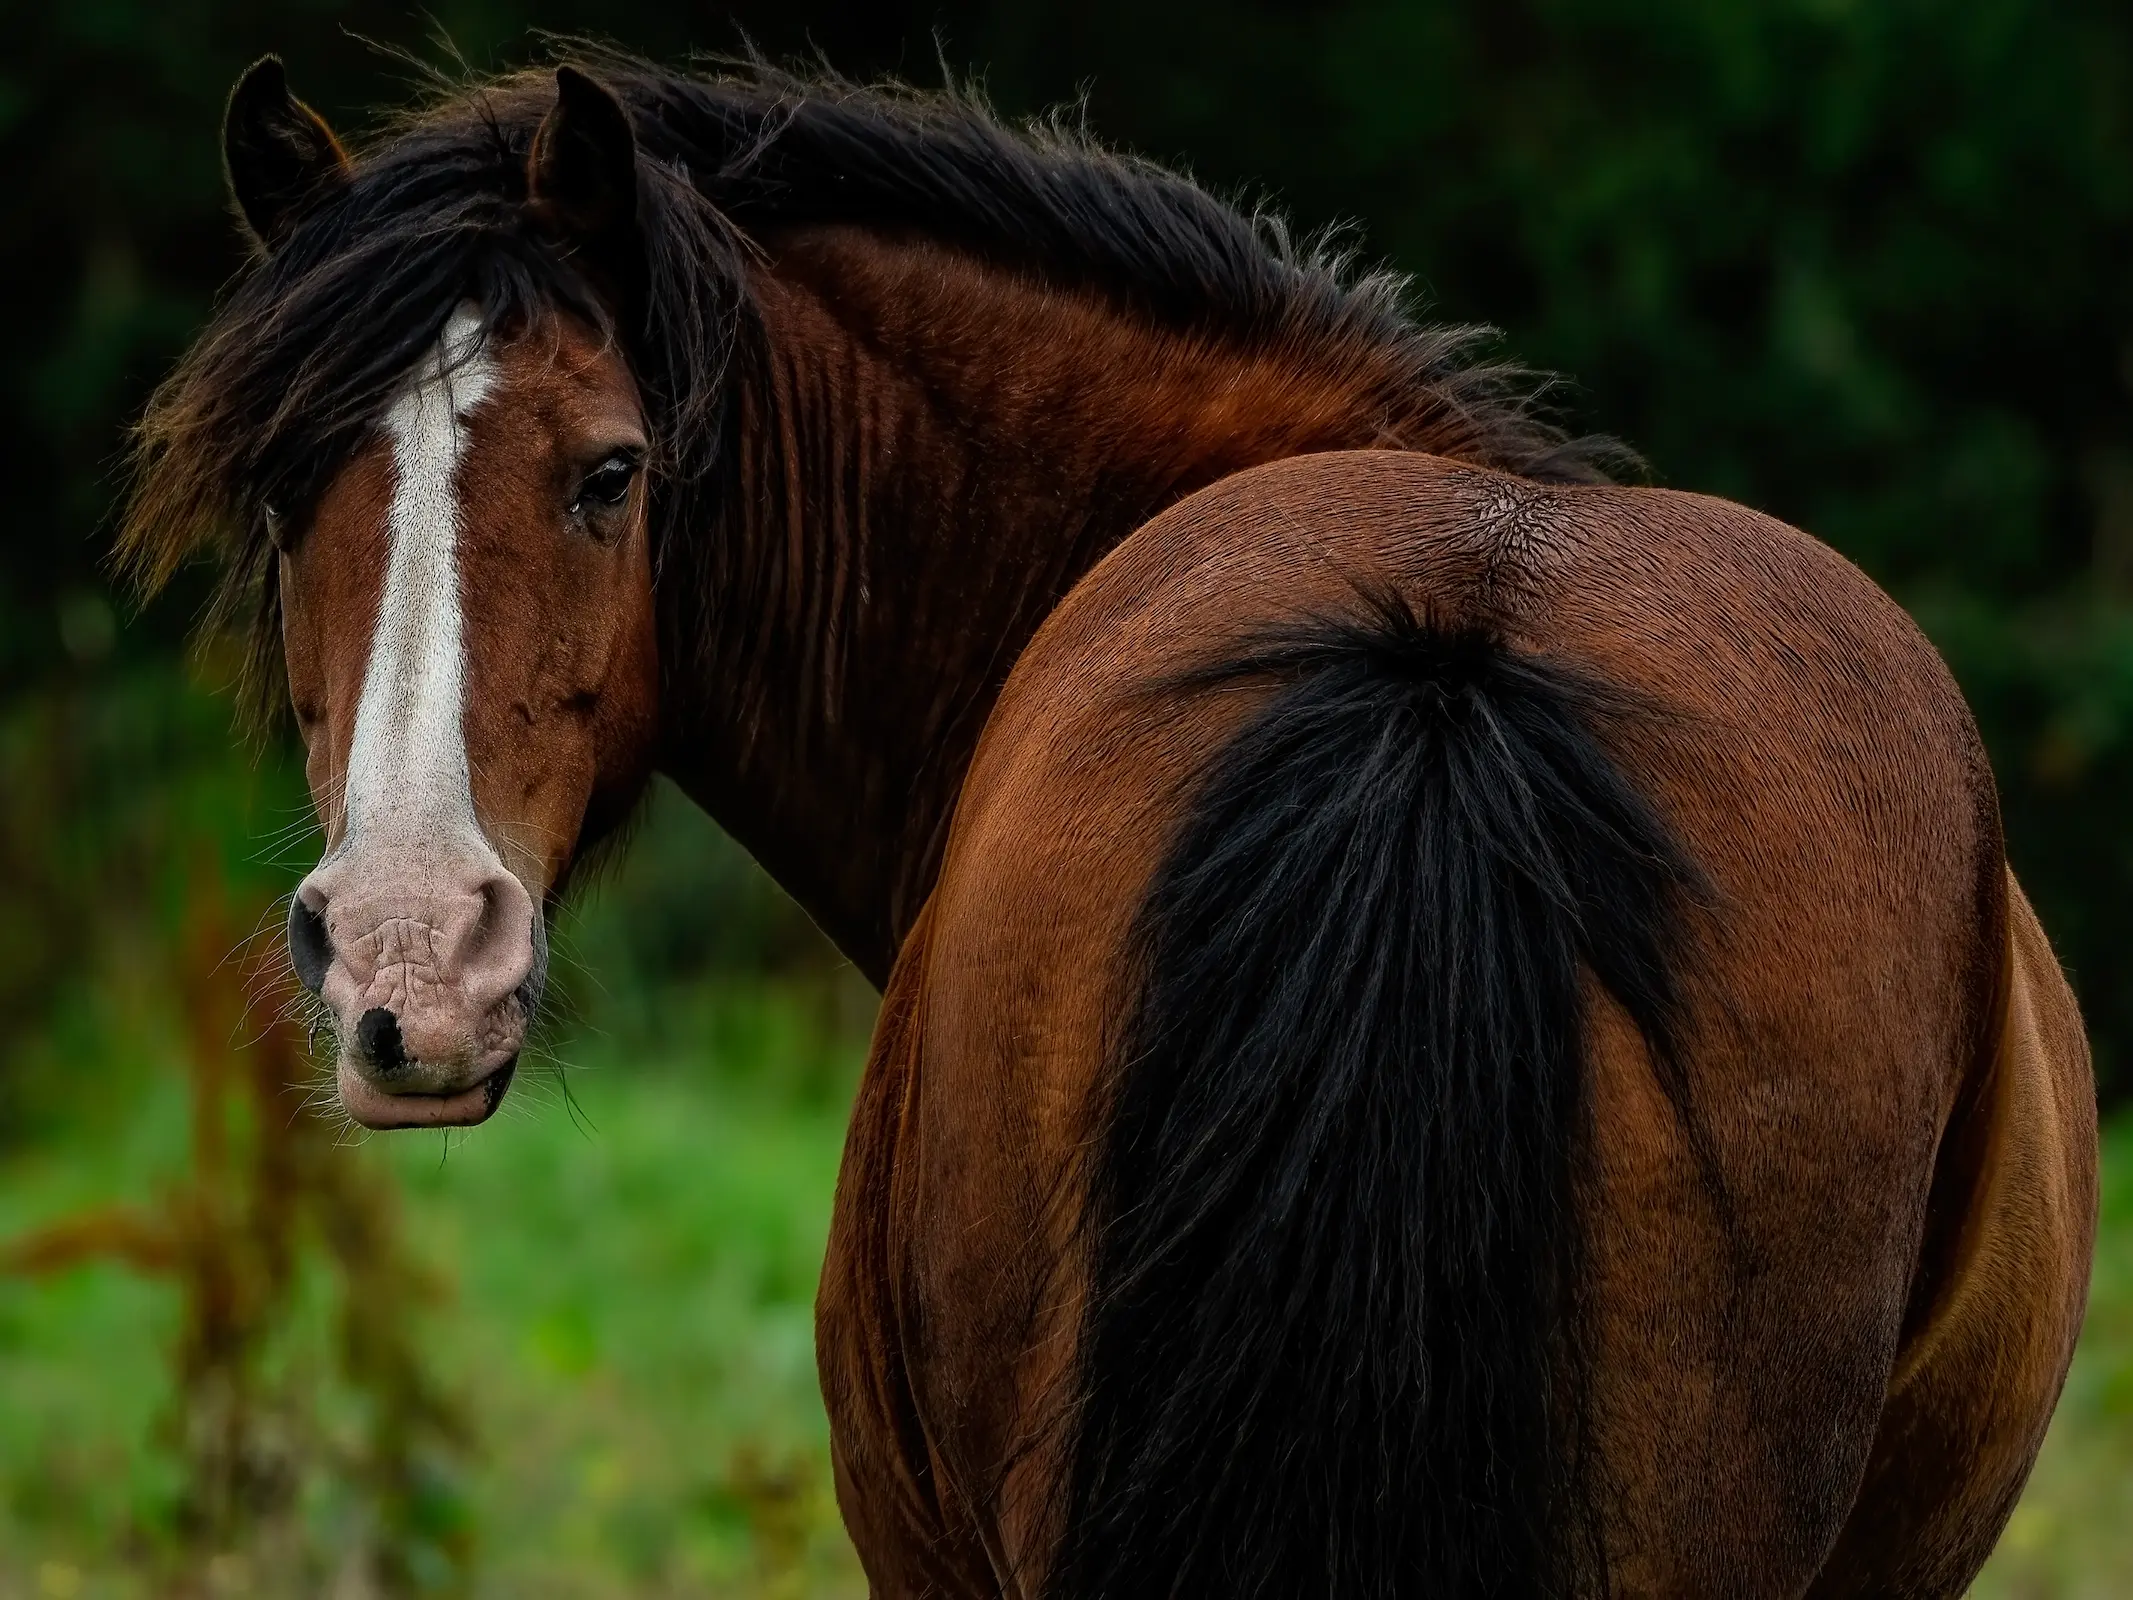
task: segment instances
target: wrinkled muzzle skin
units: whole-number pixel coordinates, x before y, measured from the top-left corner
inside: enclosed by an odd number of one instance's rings
[[[544,908],[584,843],[626,812],[648,774],[656,714],[657,656],[641,482],[644,425],[627,369],[585,330],[563,321],[483,341],[477,314],[462,307],[431,354],[404,382],[371,441],[336,475],[301,528],[284,532],[280,572],[285,651],[313,796],[329,847],[294,895],[287,928],[292,966],[328,1012],[336,1042],[336,1090],[349,1116],[372,1128],[468,1125],[488,1118],[504,1097],[540,1002],[547,969]]]

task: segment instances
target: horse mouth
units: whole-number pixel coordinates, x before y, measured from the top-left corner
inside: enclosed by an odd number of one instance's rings
[[[358,1125],[377,1130],[440,1127],[470,1127],[486,1121],[499,1107],[513,1079],[518,1059],[516,1053],[487,1075],[464,1088],[442,1093],[392,1093],[375,1086],[345,1054],[337,1068],[337,1090],[343,1108]]]

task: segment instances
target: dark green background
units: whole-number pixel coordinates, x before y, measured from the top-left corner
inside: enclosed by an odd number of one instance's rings
[[[281,51],[298,89],[348,133],[408,94],[412,71],[368,40],[438,60],[440,30],[476,68],[526,59],[533,27],[593,31],[660,58],[736,46],[739,26],[778,56],[818,47],[847,74],[977,72],[1016,114],[1086,90],[1090,123],[1108,139],[1187,164],[1213,186],[1266,191],[1304,225],[1353,220],[1365,249],[1410,270],[1444,317],[1500,324],[1510,353],[1574,378],[1563,399],[1574,426],[1614,432],[1644,452],[1656,482],[1731,496],[1800,524],[1849,553],[1914,611],[1953,663],[1995,754],[2013,856],[2080,988],[2109,1094],[2133,1084],[2133,126],[2133,6],[2085,0],[1728,0],[1296,4],[1086,0],[928,6],[443,3],[420,15],[402,4],[7,1],[0,27],[0,728],[0,1071],[28,1072],[21,1043],[49,1027],[83,949],[181,897],[215,861],[173,861],[174,839],[214,838],[228,871],[254,871],[230,784],[224,716],[178,688],[181,641],[204,589],[192,579],[136,620],[109,592],[101,564],[124,427],[240,260],[221,194],[215,131],[227,85],[256,54]],[[773,909],[688,937],[703,896],[645,908],[645,959],[676,965],[757,960],[751,939],[791,943]],[[258,768],[288,809],[301,809],[284,761],[270,748]],[[713,863],[702,894],[753,894]]]

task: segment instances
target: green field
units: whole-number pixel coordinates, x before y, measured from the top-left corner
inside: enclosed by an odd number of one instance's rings
[[[849,1032],[823,1028],[814,997],[781,992],[706,1000],[701,1055],[623,1066],[586,1039],[570,1078],[576,1116],[539,1082],[494,1126],[450,1145],[431,1137],[371,1142],[361,1156],[388,1164],[400,1180],[409,1238],[453,1283],[427,1320],[434,1363],[475,1423],[470,1463],[449,1493],[473,1536],[473,1593],[485,1596],[837,1596],[862,1592],[831,1503],[810,1346],[810,1307],[856,1048]],[[0,1282],[0,1598],[153,1593],[150,1529],[176,1487],[159,1424],[167,1402],[163,1355],[174,1334],[175,1296],[121,1268],[97,1266],[31,1282]],[[2112,1137],[2105,1232],[2086,1343],[2034,1484],[1978,1594],[2106,1597],[2133,1592],[2133,1125]],[[168,1076],[68,1144],[65,1160],[26,1154],[0,1166],[0,1226],[11,1231],[93,1199],[146,1194],[183,1156],[184,1102]],[[213,1568],[221,1594],[280,1593],[234,1557]],[[331,1554],[332,1528],[311,1535]]]
[[[180,1405],[172,1372],[188,1302],[168,1280],[111,1260],[0,1279],[0,1598],[432,1594],[513,1597],[845,1596],[864,1592],[828,1490],[825,1431],[811,1363],[811,1305],[846,1112],[871,999],[851,975],[812,958],[751,976],[717,964],[695,982],[640,983],[691,958],[669,945],[707,918],[759,945],[804,944],[706,825],[666,804],[615,894],[568,929],[575,1014],[493,1124],[469,1135],[375,1138],[345,1153],[431,1290],[395,1293],[391,1312],[449,1425],[417,1439],[398,1501],[372,1483],[381,1401],[355,1381],[336,1339],[338,1285],[314,1240],[286,1306],[258,1341],[246,1446],[287,1480],[225,1549],[185,1520],[201,1415],[218,1416],[214,1394]],[[143,978],[61,1010],[25,1070],[49,1084],[42,1124],[0,1156],[0,1242],[113,1202],[167,1210],[194,1160],[185,1043],[166,992]],[[2133,1120],[2108,1138],[2103,1241],[2086,1341],[2045,1456],[1980,1594],[2035,1597],[2133,1594]],[[617,993],[598,988],[601,969],[637,975]]]
[[[596,1038],[575,1044],[567,1108],[553,1078],[521,1085],[512,1109],[472,1136],[374,1140],[357,1154],[398,1178],[403,1236],[449,1287],[422,1316],[429,1365],[473,1425],[469,1449],[436,1494],[435,1514],[463,1529],[472,1549],[472,1593],[497,1596],[842,1595],[861,1589],[829,1495],[824,1426],[813,1373],[811,1306],[858,1044],[849,1031],[824,1028],[812,995],[781,991],[701,997],[704,1046],[690,1058],[615,1065]],[[181,1485],[167,1427],[166,1353],[178,1334],[178,1295],[118,1265],[93,1265],[0,1288],[0,1596],[132,1595],[175,1585],[164,1524]],[[0,1166],[0,1235],[112,1198],[150,1199],[185,1160],[186,1101],[174,1074],[143,1073],[138,1093],[102,1100],[124,1109],[71,1131],[63,1158],[26,1152]],[[210,1592],[278,1594],[346,1557],[362,1530],[337,1525],[331,1442],[301,1452],[311,1483],[295,1522],[206,1564]],[[317,1368],[319,1391],[332,1390],[320,1285],[276,1344],[275,1361]],[[325,1392],[315,1427],[330,1435],[337,1396]],[[456,1590],[448,1572],[418,1587]]]

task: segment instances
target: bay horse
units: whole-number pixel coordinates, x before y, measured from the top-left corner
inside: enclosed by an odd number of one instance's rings
[[[1473,335],[1416,323],[1397,286],[1056,122],[1011,130],[971,100],[741,68],[702,77],[587,54],[440,95],[350,154],[267,59],[236,85],[223,133],[231,190],[256,256],[146,413],[121,549],[150,587],[196,552],[224,562],[220,618],[250,634],[257,686],[293,705],[327,848],[288,911],[291,962],[333,1026],[340,1102],[370,1127],[472,1124],[496,1109],[541,996],[546,911],[663,769],[764,863],[884,996],[849,1135],[817,1311],[840,1506],[877,1596],[1955,1596],[1978,1570],[2017,1498],[2061,1386],[2084,1304],[2096,1202],[2093,1082],[2074,1000],[2005,861],[1991,772],[1958,689],[1903,611],[1827,547],[1737,505],[1606,481],[1604,454],[1539,420],[1532,380],[1475,361]]]

